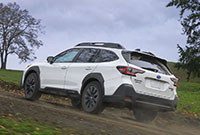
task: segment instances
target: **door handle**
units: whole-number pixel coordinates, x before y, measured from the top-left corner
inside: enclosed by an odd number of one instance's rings
[[[64,70],[68,68],[66,66],[62,66],[64,67],[62,67],[60,68]]]
[[[90,67],[86,67],[85,70],[92,70],[92,68]]]

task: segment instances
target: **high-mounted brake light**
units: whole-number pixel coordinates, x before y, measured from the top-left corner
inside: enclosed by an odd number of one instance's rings
[[[145,71],[138,69],[126,66],[117,66],[117,70],[118,69],[120,73],[127,75],[134,76],[136,76],[137,73],[140,73],[141,74],[145,72]]]
[[[179,79],[177,78],[170,78],[173,83],[174,81],[174,86],[177,87],[178,85]]]

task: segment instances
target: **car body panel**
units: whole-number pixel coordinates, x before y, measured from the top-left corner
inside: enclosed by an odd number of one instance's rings
[[[68,68],[71,63],[51,63],[53,64],[47,63],[45,63],[40,65],[40,70],[41,74],[40,72],[41,82],[41,88],[50,87],[54,88],[53,87],[57,88],[64,89],[65,78],[68,70]]]
[[[78,91],[80,93],[81,88],[82,84],[81,82],[82,82],[87,75],[93,72],[94,72],[95,68],[97,67],[98,63],[74,63],[70,64],[70,65],[68,69],[68,71],[65,77],[65,84],[64,88],[67,89]]]

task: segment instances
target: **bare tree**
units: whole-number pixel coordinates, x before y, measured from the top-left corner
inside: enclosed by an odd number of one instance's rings
[[[13,54],[17,55],[21,62],[25,62],[29,60],[33,60],[37,57],[34,56],[34,51],[43,45],[42,41],[38,39],[38,34],[44,33],[43,32],[43,27],[41,24],[41,20],[38,20],[32,17],[27,10],[22,10],[18,4],[14,3],[7,3],[9,4],[5,5],[2,3],[0,3],[0,51],[1,65],[1,69],[6,69],[8,55]]]

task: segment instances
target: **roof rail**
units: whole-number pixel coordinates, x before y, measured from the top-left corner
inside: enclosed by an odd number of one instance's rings
[[[155,56],[152,52],[148,52],[142,51],[145,53],[150,55]]]
[[[85,43],[80,43],[77,45],[75,46],[87,46],[102,47],[112,48],[121,49],[125,49],[123,46],[117,43],[102,42],[83,42]]]
[[[139,49],[135,49],[135,51],[142,51]]]

